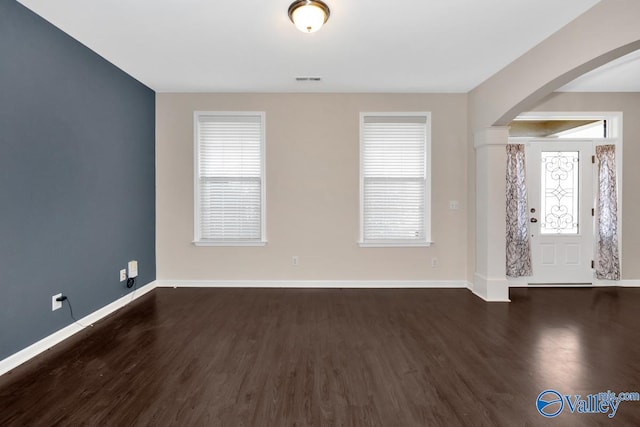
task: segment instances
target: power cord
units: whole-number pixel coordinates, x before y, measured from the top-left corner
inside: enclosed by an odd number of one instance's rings
[[[137,281],[135,277],[131,278],[129,278],[128,277],[126,286],[130,289],[133,288],[132,292],[131,293],[131,297],[127,305],[131,303],[134,300],[137,289]]]
[[[93,327],[93,324],[85,325],[79,321],[75,318],[70,300],[67,296],[63,295],[56,298],[56,301],[61,302],[67,301],[67,302],[72,320],[80,326],[84,328],[89,327]],[[131,298],[127,304],[131,303],[135,297],[135,294],[137,290],[137,281],[133,278],[127,278],[126,288],[133,288],[133,291],[131,293]]]
[[[87,325],[85,325],[80,322],[75,318],[70,300],[67,296],[62,295],[55,300],[61,302],[67,301],[68,306],[70,311],[70,315],[73,321],[83,328],[89,327],[93,327],[94,325],[93,324]]]

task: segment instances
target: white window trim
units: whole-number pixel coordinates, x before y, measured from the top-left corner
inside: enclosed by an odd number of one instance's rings
[[[194,177],[194,240],[191,242],[196,246],[214,246],[223,247],[246,246],[264,246],[267,244],[266,233],[266,152],[266,116],[265,112],[251,111],[243,111],[239,112],[229,111],[194,111]],[[199,170],[199,150],[200,146],[199,135],[199,117],[208,115],[225,116],[260,116],[261,125],[261,221],[260,240],[217,240],[203,239],[200,237],[199,216],[200,207]]]
[[[360,207],[359,205],[360,234],[358,243],[360,247],[428,247],[434,244],[431,238],[431,153],[431,141],[432,137],[431,122],[431,112],[360,112],[359,139],[360,144],[359,151],[359,191]],[[425,164],[426,171],[425,176],[425,208],[424,215],[425,239],[421,241],[394,240],[374,241],[365,241],[364,236],[364,194],[363,163],[363,131],[364,119],[369,116],[387,117],[400,116],[426,117],[426,142],[425,153],[426,157]]]

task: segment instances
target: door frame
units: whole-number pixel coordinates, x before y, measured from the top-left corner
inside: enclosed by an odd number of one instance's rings
[[[607,138],[592,138],[594,146],[607,144],[616,145],[616,163],[618,210],[617,216],[618,226],[618,245],[621,273],[623,268],[623,255],[622,250],[623,228],[622,214],[623,210],[623,112],[527,112],[519,115],[515,120],[607,120]],[[557,142],[558,138],[522,137],[509,137],[509,143],[526,144],[531,141],[539,141],[547,139]],[[529,287],[529,277],[516,278],[507,278],[510,287]],[[592,280],[592,285],[615,285],[614,281],[596,279],[595,276]],[[562,142],[584,142],[586,138],[562,138]],[[535,287],[553,287],[558,285],[550,284],[536,284]],[[597,172],[594,170],[594,191],[597,188]],[[595,249],[595,241],[596,226],[593,227]],[[594,203],[597,194],[594,192]]]

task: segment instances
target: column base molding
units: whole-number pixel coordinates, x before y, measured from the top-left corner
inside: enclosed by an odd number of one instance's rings
[[[488,278],[480,274],[476,273],[474,275],[474,284],[472,292],[485,301],[490,302],[510,302],[509,295],[509,284],[506,278]]]

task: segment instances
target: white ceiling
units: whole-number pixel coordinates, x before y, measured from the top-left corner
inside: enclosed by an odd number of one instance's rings
[[[325,0],[331,9],[331,16],[325,27],[316,33],[306,34],[297,30],[288,19],[287,10],[292,0],[18,0],[23,4],[156,91],[165,92],[467,92],[598,2],[591,0]],[[322,82],[295,82],[295,76],[322,76]]]

